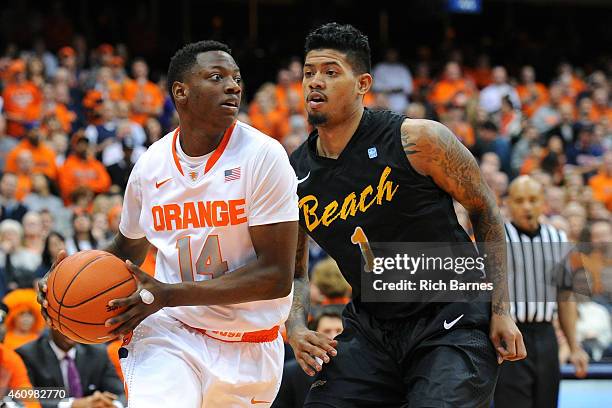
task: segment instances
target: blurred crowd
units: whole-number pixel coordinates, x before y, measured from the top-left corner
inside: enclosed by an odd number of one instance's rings
[[[146,61],[132,55],[124,45],[102,44],[90,50],[82,41],[49,51],[40,40],[30,50],[9,46],[0,58],[0,296],[7,308],[0,312],[0,324],[7,330],[0,348],[7,355],[45,336],[58,336],[46,331],[36,303],[35,282],[47,272],[62,248],[69,253],[103,247],[118,230],[123,191],[135,162],[145,149],[177,126],[177,118],[163,76],[152,81]],[[389,109],[413,118],[435,119],[445,124],[474,155],[505,216],[509,213],[505,202],[509,182],[519,175],[530,174],[545,186],[545,209],[542,219],[565,231],[572,242],[591,243],[593,248],[576,268],[586,268],[591,296],[579,300],[578,336],[594,361],[612,358],[611,342],[612,282],[612,230],[610,222],[612,207],[612,110],[610,102],[611,70],[585,70],[567,63],[559,64],[556,77],[547,83],[539,82],[536,70],[529,65],[509,74],[504,66],[494,66],[487,55],[480,56],[474,66],[465,66],[460,52],[453,52],[450,59],[435,66],[424,60],[408,67],[396,50],[389,49],[373,68],[374,86],[364,99],[369,109]],[[301,90],[302,60],[297,56],[278,70],[276,81],[262,84],[253,96],[245,99],[238,118],[276,139],[291,153],[309,134]],[[350,298],[350,288],[334,263],[313,243],[310,252],[312,328],[334,336],[342,330],[340,311]],[[117,369],[113,375],[120,379],[116,341],[107,347],[108,359]],[[457,204],[456,213],[467,232],[472,233],[467,212]],[[155,254],[152,250],[142,268],[153,273]],[[0,394],[11,382],[0,375]]]

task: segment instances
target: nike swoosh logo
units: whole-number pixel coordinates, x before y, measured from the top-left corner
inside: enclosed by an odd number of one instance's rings
[[[304,178],[300,179],[297,180],[297,183],[300,184],[305,181],[305,180],[309,178],[310,174],[310,170],[307,175]]]
[[[250,402],[251,402],[252,405],[259,404],[267,403],[268,404],[272,402],[269,401],[257,400],[256,401],[253,397]]]
[[[158,189],[163,185],[172,179],[172,177],[169,178],[164,180],[160,182],[156,182],[155,187]]]
[[[462,314],[454,320],[449,323],[445,322],[447,321],[445,319],[443,324],[445,329],[448,330],[452,328],[464,315],[465,314]]]

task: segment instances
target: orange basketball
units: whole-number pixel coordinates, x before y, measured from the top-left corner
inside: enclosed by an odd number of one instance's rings
[[[114,337],[108,333],[116,327],[105,327],[104,323],[108,319],[122,313],[126,308],[109,308],[108,302],[114,299],[128,297],[137,289],[137,283],[122,260],[107,252],[98,250],[85,250],[70,256],[61,261],[50,274],[47,283],[47,296],[48,306],[47,311],[55,327],[63,334],[69,338],[80,343],[105,343]]]

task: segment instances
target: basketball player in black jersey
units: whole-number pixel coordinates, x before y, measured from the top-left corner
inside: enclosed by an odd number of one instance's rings
[[[291,155],[291,162],[298,176],[300,204],[300,231],[294,285],[294,302],[287,326],[289,340],[299,364],[309,376],[318,373],[305,403],[306,407],[440,407],[464,408],[488,407],[493,394],[499,365],[505,360],[523,359],[526,353],[521,334],[508,313],[505,245],[502,220],[493,195],[485,183],[474,158],[449,130],[439,123],[426,120],[413,120],[391,112],[376,112],[363,108],[363,97],[372,86],[368,38],[352,26],[329,23],[314,30],[306,37],[303,88],[309,121],[315,128],[306,142]],[[378,303],[361,301],[361,256],[373,256],[363,247],[368,242],[471,242],[458,222],[453,207],[454,198],[469,211],[477,242],[497,244],[486,259],[485,270],[494,285],[490,302],[426,303]],[[333,341],[306,329],[308,306],[307,233],[336,261],[353,290],[353,299],[344,311],[344,332]]]

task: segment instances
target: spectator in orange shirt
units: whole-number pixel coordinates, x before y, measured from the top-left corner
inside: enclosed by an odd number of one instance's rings
[[[286,119],[286,115],[282,110],[278,108],[278,104],[276,100],[275,85],[271,83],[265,83],[259,89],[256,94],[254,99],[249,108],[249,116],[253,127],[274,138],[280,141],[289,133],[289,125]]]
[[[474,145],[476,140],[474,130],[471,124],[467,122],[465,110],[463,107],[456,105],[451,105],[447,110],[443,123],[450,129],[451,129],[458,139],[470,150]]]
[[[131,120],[143,126],[149,117],[155,117],[159,116],[162,110],[164,101],[164,96],[160,88],[154,83],[148,80],[148,66],[144,60],[140,59],[136,59],[132,65],[132,70],[133,80],[126,80],[123,87],[123,98],[131,103]]]
[[[38,337],[44,328],[45,324],[44,320],[40,312],[40,308],[36,300],[36,290],[29,288],[25,289],[17,289],[8,293],[2,300],[9,308],[9,312],[6,318],[6,327],[7,329],[4,344],[8,349],[15,350],[24,344],[34,340]]]
[[[48,118],[52,117],[58,120],[62,130],[67,133],[71,131],[72,127],[72,123],[76,120],[76,114],[68,109],[64,104],[58,101],[56,92],[57,88],[50,84],[46,84],[43,89],[43,101],[41,117],[43,121]]]
[[[17,164],[17,189],[14,197],[19,201],[22,202],[25,197],[31,192],[32,188],[32,179],[31,179],[33,167],[33,162],[32,153],[26,149],[19,152],[16,160]]]
[[[67,204],[70,202],[70,197],[73,191],[82,186],[88,187],[92,191],[96,193],[107,192],[111,184],[110,177],[103,164],[94,158],[89,152],[89,141],[81,130],[75,133],[72,138],[72,146],[73,152],[69,155],[61,169],[59,180],[59,184],[62,196]]]
[[[28,375],[26,367],[20,356],[15,352],[7,347],[3,343],[6,331],[5,322],[9,309],[4,303],[0,302],[0,402],[5,395],[3,393],[11,389],[31,389],[32,385]],[[24,404],[25,408],[40,408],[39,402],[29,402]]]
[[[566,88],[567,92],[567,96],[575,100],[578,95],[587,90],[586,83],[576,75],[571,65],[567,63],[564,63],[559,66],[558,70],[559,74],[558,81]]]
[[[288,71],[289,69],[291,75],[292,87],[297,90],[301,92],[302,88],[303,72],[303,63],[301,57],[293,57],[290,62],[288,66]]]
[[[33,163],[32,173],[43,173],[52,180],[57,180],[57,170],[55,152],[43,141],[43,134],[38,123],[27,124],[27,130],[24,139],[8,154],[5,168],[5,172],[18,173],[17,158],[22,150],[26,150],[30,151],[32,155]]]
[[[612,123],[612,109],[609,105],[609,96],[608,89],[604,88],[598,88],[593,91],[592,96],[593,104],[590,117],[593,122],[598,123],[602,122],[605,118],[609,123]]]
[[[11,137],[6,134],[6,120],[3,114],[0,112],[0,169],[4,169],[6,163],[6,159],[9,153],[14,149],[17,144],[17,140],[15,138]]]
[[[22,137],[25,131],[23,124],[41,119],[40,118],[42,103],[42,94],[39,88],[33,83],[26,79],[26,67],[24,62],[20,60],[15,60],[9,67],[9,82],[2,94],[7,122],[7,133],[12,136],[17,137]]]
[[[299,100],[302,101],[302,91],[300,86],[299,91],[293,86],[291,72],[287,69],[280,69],[277,75],[277,83],[275,89],[276,98],[279,110],[289,112],[290,108],[290,101],[293,95],[297,94]],[[305,108],[303,102],[298,104],[292,104],[296,109],[297,107],[299,113],[303,113]],[[290,116],[288,112],[286,116]]]
[[[45,67],[43,61],[39,57],[35,56],[31,56],[27,61],[26,67],[27,75],[27,79],[40,88],[45,84]]]
[[[103,100],[117,101],[123,98],[123,90],[121,84],[117,82],[113,79],[113,74],[111,68],[107,67],[102,67],[97,70],[96,76],[96,81],[93,88],[101,93]]]
[[[589,184],[592,189],[593,193],[595,199],[605,204],[609,211],[612,211],[612,151],[607,151],[603,157],[603,163],[598,173],[589,180]]]
[[[57,79],[61,77],[66,76],[65,81],[67,85],[71,88],[76,88],[78,85],[78,71],[76,53],[72,47],[66,46],[59,49],[58,53],[58,57],[60,68],[56,73],[55,78]],[[65,70],[60,73],[61,67]]]
[[[491,65],[489,56],[485,54],[478,55],[476,66],[472,72],[472,76],[476,85],[478,89],[482,89],[489,85],[493,82]]]
[[[445,107],[454,100],[455,97],[462,93],[470,97],[473,93],[473,85],[467,80],[462,77],[461,69],[458,63],[454,62],[450,62],[446,64],[443,78],[435,84],[430,95],[430,100],[439,115],[444,113]]]
[[[535,81],[536,77],[534,67],[527,65],[522,68],[521,77],[522,82],[516,89],[520,99],[523,112],[527,117],[531,117],[536,110],[547,103],[548,99],[548,91],[545,85]]]

